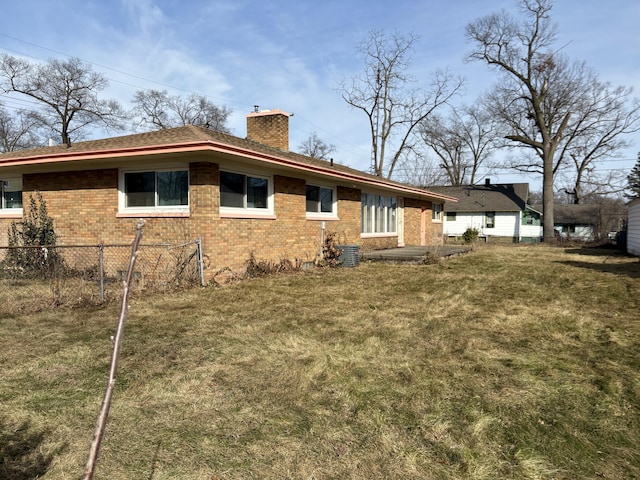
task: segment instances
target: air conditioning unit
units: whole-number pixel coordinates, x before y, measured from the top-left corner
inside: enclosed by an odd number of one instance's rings
[[[359,245],[338,245],[335,247],[343,252],[338,257],[341,266],[348,267],[355,267],[359,265],[360,256],[359,253]]]

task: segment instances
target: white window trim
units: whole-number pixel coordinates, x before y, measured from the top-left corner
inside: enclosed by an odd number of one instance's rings
[[[23,216],[24,208],[5,208],[3,204],[4,202],[4,189],[3,185],[0,185],[0,195],[2,195],[2,198],[0,198],[0,218],[18,218]],[[22,186],[22,175],[13,175],[11,176],[1,177],[0,182],[10,182],[13,180],[18,180]],[[23,186],[21,190],[23,194],[23,197],[22,201],[23,205],[25,200]]]
[[[219,211],[221,217],[226,218],[256,218],[275,219],[274,206],[275,201],[274,194],[274,180],[272,175],[256,172],[257,171],[231,169],[220,167],[220,173],[225,172],[266,179],[267,181],[267,208],[257,208],[235,207],[222,206],[221,201],[221,193],[219,187],[219,200],[220,204]]]
[[[320,183],[312,182],[307,182],[305,186],[313,186],[332,190],[332,196],[333,200],[332,205],[332,212],[310,212],[306,211],[306,189],[305,192],[305,208],[306,216],[307,220],[328,220],[326,219],[338,220],[338,210],[337,189],[335,185],[329,185]]]
[[[190,211],[190,181],[189,168],[188,164],[175,164],[171,165],[164,165],[160,168],[152,166],[124,168],[119,170],[118,189],[119,198],[118,213],[121,216],[148,214],[152,216],[161,216],[165,215],[174,216],[188,216]],[[171,206],[135,207],[126,207],[125,177],[125,173],[160,172],[166,172],[168,171],[186,171],[188,175],[188,196],[187,205]]]

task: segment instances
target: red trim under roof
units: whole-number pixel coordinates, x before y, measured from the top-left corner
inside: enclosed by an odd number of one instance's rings
[[[198,140],[200,141],[181,142],[168,144],[115,148],[72,152],[68,151],[58,151],[48,154],[23,157],[17,157],[0,160],[0,167],[7,165],[15,166],[63,163],[86,160],[122,158],[147,154],[180,153],[203,151],[213,151],[233,154],[247,158],[253,158],[269,164],[284,166],[298,170],[320,174],[340,179],[353,181],[383,188],[446,201],[457,202],[457,198],[433,192],[413,186],[390,182],[382,178],[367,176],[327,167],[299,162],[289,159],[210,140]]]

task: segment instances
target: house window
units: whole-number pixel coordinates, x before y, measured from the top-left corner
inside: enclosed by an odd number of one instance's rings
[[[442,217],[442,204],[433,203],[432,208],[432,220],[439,221],[441,221]]]
[[[334,188],[312,185],[306,185],[306,213],[312,215],[317,214],[321,216],[335,215],[336,211],[335,200],[336,197]]]
[[[189,178],[187,169],[136,171],[122,172],[121,181],[125,210],[136,211],[164,211],[188,210],[189,200]]]
[[[487,212],[485,216],[485,228],[494,228],[495,226],[495,212]]]
[[[263,176],[251,175],[225,171],[220,171],[220,200],[221,212],[225,211],[230,212],[242,210],[248,213],[254,212],[260,214],[264,214],[272,211],[272,201],[270,200],[272,193],[272,187],[270,178]]]
[[[22,180],[19,176],[14,178],[8,178],[0,180],[0,192],[1,196],[0,201],[0,209],[22,209]]]
[[[397,202],[395,197],[390,197],[366,193],[362,193],[361,200],[361,233],[366,234],[376,234],[395,233],[397,220]]]
[[[446,221],[456,221],[456,212],[446,212],[446,216],[445,217]]]

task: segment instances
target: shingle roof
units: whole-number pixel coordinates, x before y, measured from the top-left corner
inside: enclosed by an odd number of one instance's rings
[[[526,208],[529,188],[528,183],[516,183],[512,184],[500,184],[453,186],[429,187],[429,190],[459,198],[457,203],[445,202],[443,209],[446,212],[484,212],[488,211],[505,212],[511,212],[522,211]]]
[[[241,138],[214,130],[189,125],[187,126],[103,139],[73,143],[69,146],[63,145],[16,151],[0,154],[0,167],[19,164],[53,163],[74,160],[82,161],[88,158],[98,158],[102,156],[141,155],[161,152],[171,147],[179,148],[204,149],[209,146],[215,146],[234,154],[244,156],[254,156],[279,162],[293,168],[306,166],[315,169],[319,173],[332,174],[355,180],[363,180],[382,187],[395,188],[422,196],[429,196],[440,199],[455,201],[455,198],[435,192],[384,179],[337,163],[320,160],[293,152],[283,151],[245,138]]]
[[[554,224],[588,225],[594,225],[598,223],[601,213],[602,206],[595,204],[554,204]],[[542,206],[537,207],[542,209]]]

